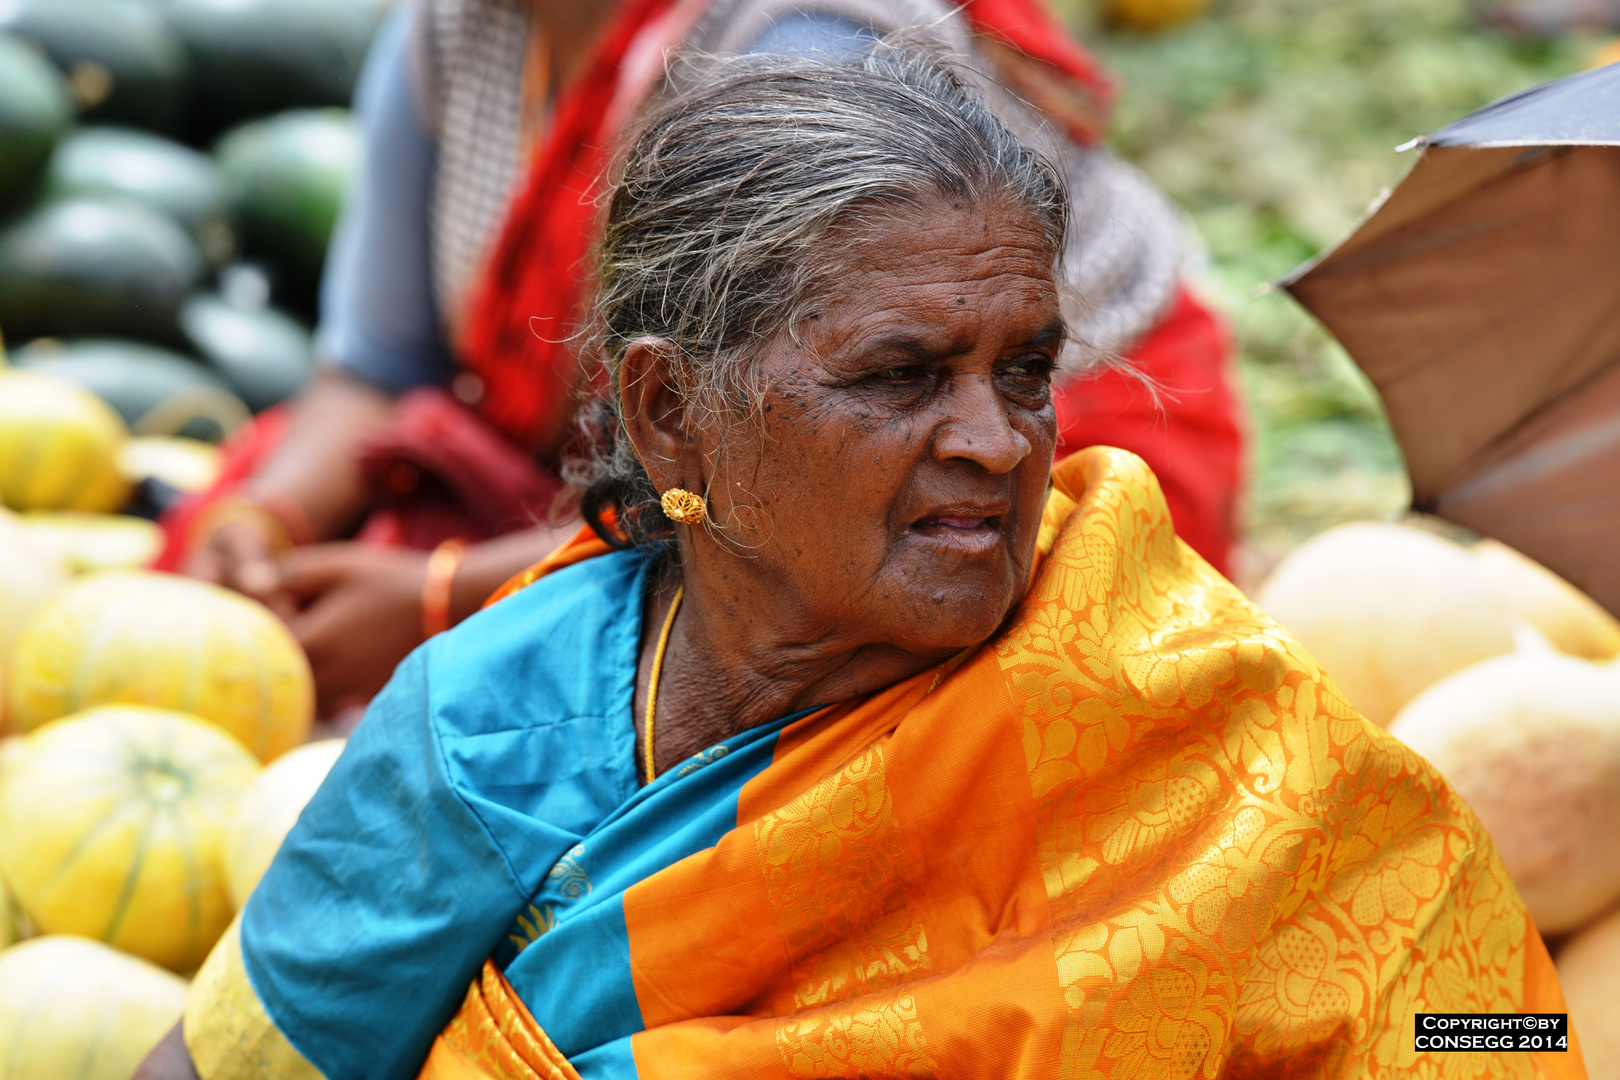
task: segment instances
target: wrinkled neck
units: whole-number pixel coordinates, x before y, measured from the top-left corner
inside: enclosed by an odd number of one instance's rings
[[[777,598],[753,595],[745,586],[733,591],[688,579],[684,583],[684,597],[666,647],[657,699],[655,754],[659,773],[693,755],[743,731],[805,709],[834,704],[877,692],[950,659],[953,649],[927,655],[911,654],[896,647],[847,640],[833,628],[809,626]],[[641,657],[634,714],[639,730],[643,724],[647,690],[659,634],[682,577],[676,568],[666,568],[649,591],[644,604]]]

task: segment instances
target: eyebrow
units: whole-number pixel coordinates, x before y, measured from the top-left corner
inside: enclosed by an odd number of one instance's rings
[[[859,350],[861,354],[888,351],[904,352],[922,362],[939,362],[969,351],[969,341],[965,338],[955,338],[943,346],[932,344],[912,335],[898,334],[878,338],[862,344]],[[1062,340],[1066,336],[1067,328],[1062,317],[1057,316],[1035,333],[1016,343],[1014,347],[1049,345]]]

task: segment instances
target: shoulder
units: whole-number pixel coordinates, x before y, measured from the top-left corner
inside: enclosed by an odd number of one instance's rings
[[[600,556],[555,572],[471,617],[453,630],[430,641],[421,651],[430,717],[444,735],[470,735],[542,725],[577,716],[611,714],[634,675],[640,635],[641,599],[648,560],[644,553],[629,551]]]

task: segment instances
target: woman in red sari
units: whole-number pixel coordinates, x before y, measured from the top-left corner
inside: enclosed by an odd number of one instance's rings
[[[369,159],[336,238],[324,294],[320,346],[328,367],[288,414],[259,422],[238,442],[223,484],[172,517],[165,562],[260,597],[286,617],[311,657],[325,714],[370,697],[414,644],[470,614],[501,581],[551,547],[574,526],[550,519],[584,381],[571,344],[602,173],[622,126],[698,57],[750,52],[847,54],[878,33],[916,26],[983,73],[997,115],[1063,163],[1075,205],[1063,309],[1076,334],[1057,399],[1060,455],[1100,442],[1137,451],[1159,472],[1180,534],[1220,569],[1226,564],[1240,479],[1241,423],[1221,327],[1180,282],[1185,248],[1177,215],[1150,184],[1099,147],[1112,86],[1036,0],[975,0],[960,9],[941,0],[638,0],[588,5],[542,0],[425,0],[396,19],[379,41],[359,97]],[[1164,392],[1098,362],[1122,356]]]

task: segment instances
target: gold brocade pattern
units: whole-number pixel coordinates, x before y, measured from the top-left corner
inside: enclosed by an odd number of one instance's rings
[[[554,864],[548,873],[548,879],[564,899],[575,900],[589,894],[593,886],[587,873],[578,860],[585,854],[584,844],[577,844]]]
[[[851,1002],[786,1018],[777,1028],[776,1044],[784,1064],[792,1076],[801,1078],[866,1077],[932,1078],[939,1075],[939,1066],[929,1053],[913,996],[902,988],[876,1003]]]
[[[494,1080],[581,1080],[577,1072],[534,1021],[493,963],[486,962],[479,978],[472,982],[460,1009],[441,1034],[421,1075],[424,1080],[444,1080],[459,1075],[474,1075]]]
[[[1025,756],[1038,815],[1037,846],[1054,920],[1054,954],[1069,1013],[1061,1076],[1095,1078],[1213,1076],[1286,1066],[1302,1075],[1339,1075],[1343,1062],[1365,1061],[1369,1076],[1453,1075],[1467,1055],[1414,1058],[1410,1024],[1413,1011],[1515,1011],[1520,1003],[1526,930],[1521,908],[1469,811],[1408,750],[1360,718],[1293,641],[1176,541],[1150,475],[1140,460],[1111,458],[1112,483],[1086,494],[1100,504],[1071,520],[1037,582],[1032,616],[998,645],[997,658],[1023,703]],[[1530,1055],[1503,1055],[1497,1075],[1535,1075]]]
[[[882,745],[874,745],[839,771],[756,823],[755,834],[765,882],[791,967],[795,1013],[896,986],[928,968],[927,938],[909,903],[904,883],[906,861],[886,779]],[[851,1035],[884,1030],[885,1025],[853,1025]]]

